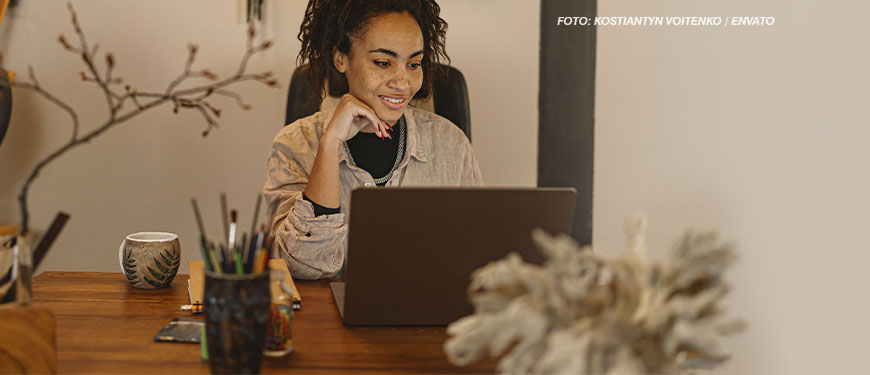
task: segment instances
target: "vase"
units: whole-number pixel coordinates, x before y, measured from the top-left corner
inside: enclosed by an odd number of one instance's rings
[[[14,244],[11,248],[4,244],[0,250],[0,291],[0,303],[4,304],[9,303],[17,305],[29,305],[31,301],[32,287],[32,235],[28,234],[19,234],[15,237]]]

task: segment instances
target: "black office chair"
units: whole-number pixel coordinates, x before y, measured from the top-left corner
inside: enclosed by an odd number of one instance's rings
[[[1,144],[6,134],[9,124],[11,118],[12,102],[11,82],[9,80],[7,72],[0,67],[0,144]]]
[[[413,100],[409,105],[429,110],[448,119],[459,127],[471,142],[469,99],[465,79],[460,71],[452,67],[438,64],[442,69],[446,69],[446,73],[443,79],[433,81],[433,93],[428,100]],[[321,107],[322,103],[328,100],[336,100],[349,91],[345,76],[334,69],[330,69],[330,75],[327,83],[328,97],[321,101],[307,99],[311,90],[308,74],[309,65],[302,65],[295,70],[291,79],[288,95],[285,125],[289,124],[298,119],[316,113]],[[415,98],[426,97],[426,92],[418,92]]]

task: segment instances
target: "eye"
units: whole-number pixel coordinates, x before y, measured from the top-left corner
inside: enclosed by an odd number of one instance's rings
[[[413,70],[419,69],[421,66],[421,64],[419,63],[409,63],[408,66]]]
[[[381,67],[388,67],[390,64],[390,62],[388,61],[375,60],[374,62],[376,66],[377,65]]]

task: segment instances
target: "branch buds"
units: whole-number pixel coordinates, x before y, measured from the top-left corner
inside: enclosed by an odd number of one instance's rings
[[[188,46],[189,52],[192,59],[194,57],[198,51],[198,45],[191,43]]]
[[[115,63],[114,57],[112,53],[107,53],[106,56],[106,62],[109,69],[113,68]]]
[[[218,76],[209,70],[207,69],[206,69],[202,71],[202,75],[208,79],[211,80],[217,80],[218,78]]]
[[[66,50],[72,50],[73,48],[66,39],[64,35],[60,34],[58,40],[61,43]]]

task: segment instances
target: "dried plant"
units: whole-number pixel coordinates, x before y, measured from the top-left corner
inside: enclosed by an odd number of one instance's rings
[[[125,84],[122,78],[112,76],[117,61],[111,51],[104,54],[105,68],[97,67],[99,45],[89,46],[72,5],[68,4],[72,23],[79,43],[71,43],[63,34],[57,39],[65,50],[80,56],[87,70],[80,73],[82,81],[95,83],[104,94],[108,110],[108,118],[89,131],[80,134],[79,118],[75,110],[67,104],[44,89],[37,79],[32,67],[28,68],[30,82],[14,82],[13,87],[32,90],[67,112],[72,119],[72,134],[70,140],[36,164],[29,174],[21,189],[18,199],[22,218],[21,232],[27,234],[29,217],[27,205],[27,197],[30,186],[43,168],[71,149],[86,143],[108,130],[148,110],[166,103],[172,103],[174,113],[178,113],[181,108],[200,112],[207,124],[202,134],[205,138],[213,128],[218,128],[218,119],[222,112],[207,100],[215,96],[222,96],[234,99],[243,110],[250,110],[251,106],[244,103],[240,95],[226,88],[231,85],[243,81],[257,81],[271,87],[277,87],[278,83],[271,72],[259,73],[247,73],[247,65],[252,56],[269,48],[272,41],[255,44],[255,31],[252,25],[248,29],[246,50],[234,75],[221,79],[208,69],[192,70],[198,47],[194,44],[189,45],[188,56],[181,74],[176,78],[161,92],[141,91],[129,84]],[[191,78],[205,78],[210,83],[183,89],[178,87]]]
[[[563,235],[552,237],[539,229],[533,232],[533,240],[547,258],[542,266],[525,263],[515,252],[502,260],[493,262],[475,271],[469,289],[469,298],[476,312],[449,325],[446,332],[452,336],[443,346],[449,360],[456,365],[465,365],[489,355],[496,358],[511,349],[498,363],[499,373],[642,374],[657,374],[700,371],[682,362],[688,354],[712,367],[729,357],[718,341],[721,336],[741,331],[746,327],[742,320],[729,320],[719,303],[730,289],[721,276],[736,257],[732,245],[718,242],[715,232],[696,233],[689,231],[677,242],[668,258],[659,264],[646,260],[644,240],[646,217],[639,215],[628,221],[629,251],[621,256],[609,256],[595,252],[589,247],[580,248],[570,237]]]

